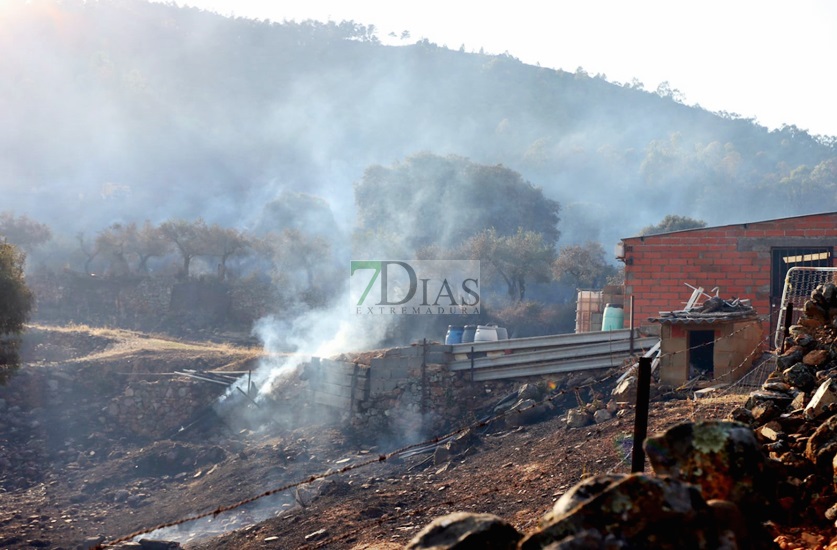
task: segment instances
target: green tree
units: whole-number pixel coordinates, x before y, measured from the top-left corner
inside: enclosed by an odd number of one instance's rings
[[[706,222],[685,216],[673,215],[666,215],[658,224],[647,226],[640,231],[639,235],[644,236],[698,228],[706,227]]]
[[[254,241],[253,246],[256,251],[272,263],[271,277],[275,285],[281,289],[285,299],[289,301],[301,301],[310,306],[323,305],[328,297],[325,291],[326,287],[337,287],[331,263],[331,251],[329,243],[324,237],[310,234],[294,229],[286,229],[278,234],[268,234],[265,238]]]
[[[76,233],[76,239],[79,243],[79,247],[82,253],[85,257],[84,270],[85,274],[91,275],[91,267],[92,263],[99,254],[100,251],[95,241],[92,243],[88,240],[86,238],[83,232]]]
[[[482,165],[454,155],[444,157],[422,152],[390,167],[376,165],[368,168],[360,182],[355,185],[355,200],[357,208],[356,234],[395,233],[401,237],[402,254],[411,254],[424,247],[435,245],[444,248],[455,248],[481,231],[493,228],[498,236],[513,236],[520,228],[540,234],[546,244],[554,246],[559,236],[558,226],[560,205],[544,195],[543,190],[527,181],[518,173],[501,165]]]
[[[493,227],[474,236],[463,245],[464,252],[469,258],[479,260],[485,277],[489,279],[500,278],[506,286],[509,298],[516,303],[524,300],[528,282],[545,282],[549,280],[551,265],[555,259],[555,250],[553,245],[547,242],[542,234],[520,228],[512,235],[500,235]]]
[[[573,245],[562,247],[559,251],[558,258],[552,263],[552,272],[555,279],[560,282],[572,285],[578,288],[600,288],[617,274],[617,268],[609,264],[606,260],[605,250],[599,242],[589,241],[581,245]]]
[[[115,223],[98,233],[96,238],[95,245],[98,252],[108,257],[110,264],[108,271],[109,275],[127,275],[130,270],[126,256],[130,235],[135,228],[130,225],[124,225],[119,223]]]
[[[210,251],[208,235],[209,230],[202,217],[193,221],[179,220],[171,220],[161,224],[160,230],[164,236],[174,244],[183,259],[182,276],[189,278],[191,262],[195,257],[208,255]]]
[[[17,351],[20,333],[24,330],[24,325],[27,321],[34,305],[34,296],[26,284],[24,274],[25,254],[15,246],[5,243],[0,243],[0,382],[5,382],[6,378],[18,366],[18,358]]]
[[[11,212],[0,212],[0,242],[6,242],[17,246],[25,250],[31,251],[34,248],[48,241],[52,236],[51,231],[47,225],[38,222],[24,215],[16,216]]]
[[[140,273],[148,273],[147,263],[151,258],[164,256],[171,251],[172,243],[166,237],[160,228],[155,226],[146,220],[141,227],[137,227],[133,224],[130,225],[129,242],[130,250],[137,256],[138,260],[136,271]]]
[[[207,241],[206,245],[208,254],[217,257],[219,261],[218,268],[218,276],[219,280],[225,280],[227,275],[227,261],[232,257],[238,257],[246,255],[249,250],[250,240],[243,232],[233,228],[225,228],[217,224],[213,224],[207,228],[205,237]]]

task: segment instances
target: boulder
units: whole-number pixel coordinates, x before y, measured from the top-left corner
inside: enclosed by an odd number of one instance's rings
[[[712,513],[696,487],[671,478],[657,478],[640,474],[632,474],[612,482],[610,477],[586,483],[602,488],[601,492],[571,507],[564,506],[550,512],[542,519],[540,529],[526,536],[520,545],[520,550],[531,550],[547,548],[582,548],[578,544],[563,547],[564,542],[577,541],[579,537],[589,538],[593,532],[597,534],[592,537],[609,542],[604,546],[591,546],[595,548],[720,548],[719,539]]]
[[[579,428],[587,426],[592,423],[592,417],[589,412],[583,409],[570,409],[567,414],[567,426],[570,428]]]
[[[808,353],[804,356],[802,361],[805,365],[813,367],[820,367],[828,361],[829,355],[829,351],[822,349],[817,349]]]
[[[808,366],[800,362],[783,371],[783,380],[788,384],[803,391],[811,391],[816,385],[816,379],[814,374]]]
[[[543,403],[538,403],[532,399],[527,399],[516,402],[509,410],[509,412],[505,417],[505,422],[508,427],[516,427],[537,422],[543,419],[544,415],[550,410],[551,404],[547,402]]]
[[[805,449],[805,457],[815,465],[819,471],[830,475],[835,454],[837,454],[837,416],[832,416],[820,425],[807,441]]]
[[[613,398],[618,402],[624,402],[635,403],[637,395],[637,378],[634,376],[629,376],[619,382],[612,392]]]
[[[491,550],[513,550],[522,536],[512,525],[498,517],[490,514],[478,514],[462,512],[455,512],[435,519],[415,536],[406,546],[405,550],[462,550],[476,548]]]
[[[653,470],[657,475],[668,476],[698,486],[704,499],[729,500],[745,510],[756,519],[766,506],[771,482],[768,478],[767,460],[751,428],[735,421],[711,420],[701,422],[676,425],[661,435],[647,438],[643,446]]]

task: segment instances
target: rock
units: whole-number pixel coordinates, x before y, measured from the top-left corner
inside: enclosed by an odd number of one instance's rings
[[[89,550],[98,546],[102,544],[105,540],[105,536],[98,536],[94,537],[89,537],[84,540],[81,545],[84,550]]]
[[[763,453],[751,428],[736,422],[712,420],[702,422],[678,424],[661,435],[647,438],[643,446],[656,475],[667,476],[697,485],[706,500],[718,499],[731,501],[748,512],[748,519],[759,518],[769,500],[769,490],[772,485],[768,478],[766,457]]]
[[[785,353],[777,357],[776,363],[776,367],[779,372],[783,371],[797,363],[801,362],[804,356],[804,352],[802,348],[795,346],[786,351]]]
[[[751,410],[753,421],[758,425],[766,423],[780,416],[783,411],[775,401],[769,400],[758,403]]]
[[[776,422],[771,422],[757,428],[755,431],[756,436],[762,441],[769,442],[776,442],[787,438],[786,434],[782,433],[782,428],[780,424]]]
[[[593,415],[593,420],[597,423],[601,423],[611,419],[613,415],[605,409],[598,409]]]
[[[470,428],[455,436],[448,444],[451,452],[456,455],[461,454],[471,447],[478,443],[478,437]]]
[[[601,475],[589,477],[578,483],[560,497],[553,507],[552,512],[553,516],[557,517],[567,513],[580,504],[587,501],[603,492],[606,488],[615,483],[624,479],[628,474],[601,474]]]
[[[820,385],[805,408],[804,413],[805,419],[812,420],[824,414],[829,404],[837,402],[837,391],[832,380],[828,379]]]
[[[567,414],[567,426],[570,428],[579,428],[587,426],[592,423],[592,417],[586,410],[574,409],[570,409]]]
[[[835,454],[837,454],[837,416],[832,416],[820,425],[807,441],[805,449],[805,457],[813,463],[819,471],[832,475],[832,466]]]
[[[462,512],[455,512],[435,519],[415,536],[406,546],[406,550],[418,549],[433,550],[462,550],[476,548],[491,550],[513,550],[522,536],[513,526],[497,516],[489,514],[478,514]]]
[[[452,454],[451,456],[450,448],[446,445],[439,445],[434,452],[434,465],[440,466],[450,461]]]
[[[743,407],[737,407],[731,411],[727,416],[727,420],[737,421],[747,425],[752,425],[754,421],[753,413],[749,410]]]
[[[618,481],[608,484],[606,479],[601,482],[605,487],[599,494],[578,504],[565,513],[549,512],[541,521],[541,528],[525,537],[520,546],[521,550],[563,547],[550,545],[580,536],[586,531],[595,531],[610,541],[607,548],[697,548],[695,540],[705,541],[703,548],[718,548],[718,534],[711,511],[695,486],[669,478],[659,478],[638,474],[631,474]]]
[[[819,367],[827,361],[829,357],[829,351],[822,349],[816,349],[806,354],[803,358],[802,363],[808,366],[815,367]]]
[[[758,404],[767,401],[772,401],[779,407],[783,409],[792,401],[793,397],[787,393],[783,392],[761,390],[753,392],[749,395],[744,407],[751,410]]]
[[[787,392],[791,389],[790,385],[785,382],[778,379],[767,379],[762,386],[763,390],[770,391]]]
[[[539,388],[534,384],[528,383],[524,383],[518,390],[517,394],[519,400],[525,400],[529,399],[534,400],[539,400],[541,396],[541,392]]]
[[[634,376],[628,376],[617,385],[612,392],[613,398],[618,402],[624,402],[635,403],[637,394],[637,378]]]
[[[510,427],[516,427],[536,422],[542,419],[545,413],[549,410],[549,406],[545,403],[539,404],[531,399],[528,399],[519,401],[512,406],[505,418],[506,425]]]
[[[814,374],[808,366],[800,362],[783,371],[783,380],[788,384],[803,391],[811,391],[816,385],[816,379]]]

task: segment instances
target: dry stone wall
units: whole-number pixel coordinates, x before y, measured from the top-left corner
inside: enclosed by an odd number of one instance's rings
[[[163,381],[148,381],[142,380],[129,384],[120,395],[111,399],[106,411],[109,420],[119,429],[128,431],[133,434],[151,438],[170,435],[212,404],[216,400],[223,388],[214,384],[189,380],[172,379]]]

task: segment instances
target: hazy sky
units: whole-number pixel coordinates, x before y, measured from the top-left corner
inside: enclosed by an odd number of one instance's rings
[[[726,111],[754,119],[771,129],[789,123],[815,134],[837,135],[837,110],[834,106],[837,77],[834,67],[837,50],[837,3],[832,0],[572,0],[521,0],[499,3],[464,0],[176,0],[178,4],[191,5],[226,15],[275,20],[351,20],[376,27],[382,43],[406,44],[425,38],[439,45],[495,54],[507,52],[526,63],[573,71],[581,65],[590,75],[604,73],[610,81],[629,82],[635,77],[651,92],[664,80],[685,95],[685,104],[698,104],[711,111]],[[411,38],[403,42],[387,35],[408,30]]]

